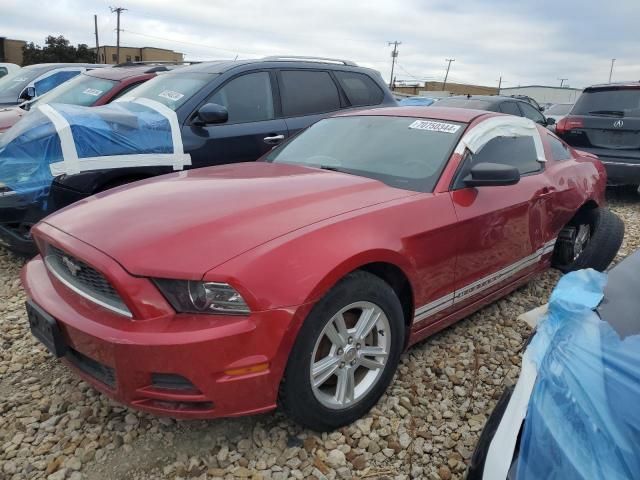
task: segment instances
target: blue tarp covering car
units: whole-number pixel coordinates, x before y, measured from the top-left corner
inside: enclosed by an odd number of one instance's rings
[[[141,165],[173,165],[175,170],[190,164],[190,157],[184,154],[178,125],[174,112],[159,103],[144,99],[131,102],[117,102],[104,106],[91,108],[73,105],[56,104],[44,105],[31,112],[0,138],[0,182],[4,196],[16,195],[26,204],[45,201],[53,178],[59,175],[79,173],[83,171]]]
[[[417,96],[404,98],[398,101],[400,106],[428,106],[432,105],[435,101],[435,99],[428,97]]]
[[[624,260],[607,274],[586,270],[569,273],[561,279],[551,296],[548,312],[539,323],[523,358],[523,369],[517,385],[507,392],[508,399],[502,399],[487,423],[473,458],[468,478],[529,480],[536,479],[640,479],[640,295],[640,251]]]

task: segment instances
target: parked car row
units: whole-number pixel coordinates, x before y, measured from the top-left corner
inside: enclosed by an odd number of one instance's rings
[[[278,144],[332,112],[370,106],[396,105],[395,101],[378,72],[357,66],[351,62],[322,59],[300,59],[288,57],[272,57],[258,60],[208,62],[166,71],[142,85],[142,77],[148,78],[160,73],[131,68],[111,69],[84,75],[70,85],[63,85],[60,92],[52,92],[52,96],[80,98],[83,103],[89,93],[101,92],[95,103],[105,103],[119,95],[118,102],[152,101],[174,118],[174,130],[181,143],[181,150],[190,157],[189,168],[255,160]],[[65,123],[91,125],[95,133],[102,131],[86,150],[91,158],[112,158],[112,162],[100,162],[99,167],[52,176],[45,171],[50,163],[64,161],[64,149],[54,148],[62,140],[56,122],[23,132],[17,129],[0,139],[0,189],[0,242],[17,251],[34,254],[35,246],[30,236],[30,227],[48,214],[74,202],[115,186],[173,171],[173,164],[158,165],[142,155],[125,163],[118,161],[117,155],[141,153],[136,147],[147,140],[135,134],[138,130],[135,115],[120,113],[118,119],[113,118],[113,109],[94,107],[92,116],[102,119],[97,123],[88,123],[82,111],[75,110]],[[10,160],[26,146],[39,158],[37,165],[10,184],[6,179],[11,173],[2,171],[3,165],[15,172]],[[11,186],[33,182],[34,177],[43,178],[42,195],[22,195]],[[116,80],[120,82],[116,92],[106,90]],[[130,128],[129,135],[116,136],[115,131]],[[78,151],[77,142],[71,141],[68,150]],[[57,100],[45,97],[41,101],[50,105]],[[87,86],[84,90],[75,89],[76,85]],[[127,87],[137,84],[132,91]]]

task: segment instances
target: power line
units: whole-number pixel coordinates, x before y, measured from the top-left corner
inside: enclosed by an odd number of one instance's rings
[[[117,59],[116,63],[119,64],[120,62],[120,33],[122,30],[120,27],[120,17],[122,12],[128,9],[121,7],[109,7],[112,13],[117,13],[117,29],[116,27],[117,34],[117,38],[116,55]]]
[[[402,44],[402,42],[395,40],[397,41],[392,41],[388,42],[388,45],[394,45],[394,49],[391,53],[392,60],[391,73],[389,88],[393,89],[394,74],[394,70],[396,59],[398,56],[397,46]]]

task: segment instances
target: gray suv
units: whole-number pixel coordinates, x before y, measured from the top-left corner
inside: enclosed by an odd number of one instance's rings
[[[556,126],[556,133],[571,146],[597,155],[606,167],[609,185],[640,185],[640,82],[627,83],[607,84],[592,86],[585,89],[568,115],[560,120]]]

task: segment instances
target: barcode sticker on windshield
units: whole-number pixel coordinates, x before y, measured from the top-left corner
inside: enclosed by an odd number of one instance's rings
[[[90,88],[88,88],[81,92],[87,95],[96,96],[96,97],[103,93],[103,91],[101,90]]]
[[[173,101],[178,101],[185,95],[178,92],[177,92],[169,90],[166,90],[161,92],[158,96],[161,97],[166,98]]]
[[[411,129],[415,129],[448,133],[455,133],[460,129],[460,125],[434,121],[424,120],[417,120],[408,126]]]

